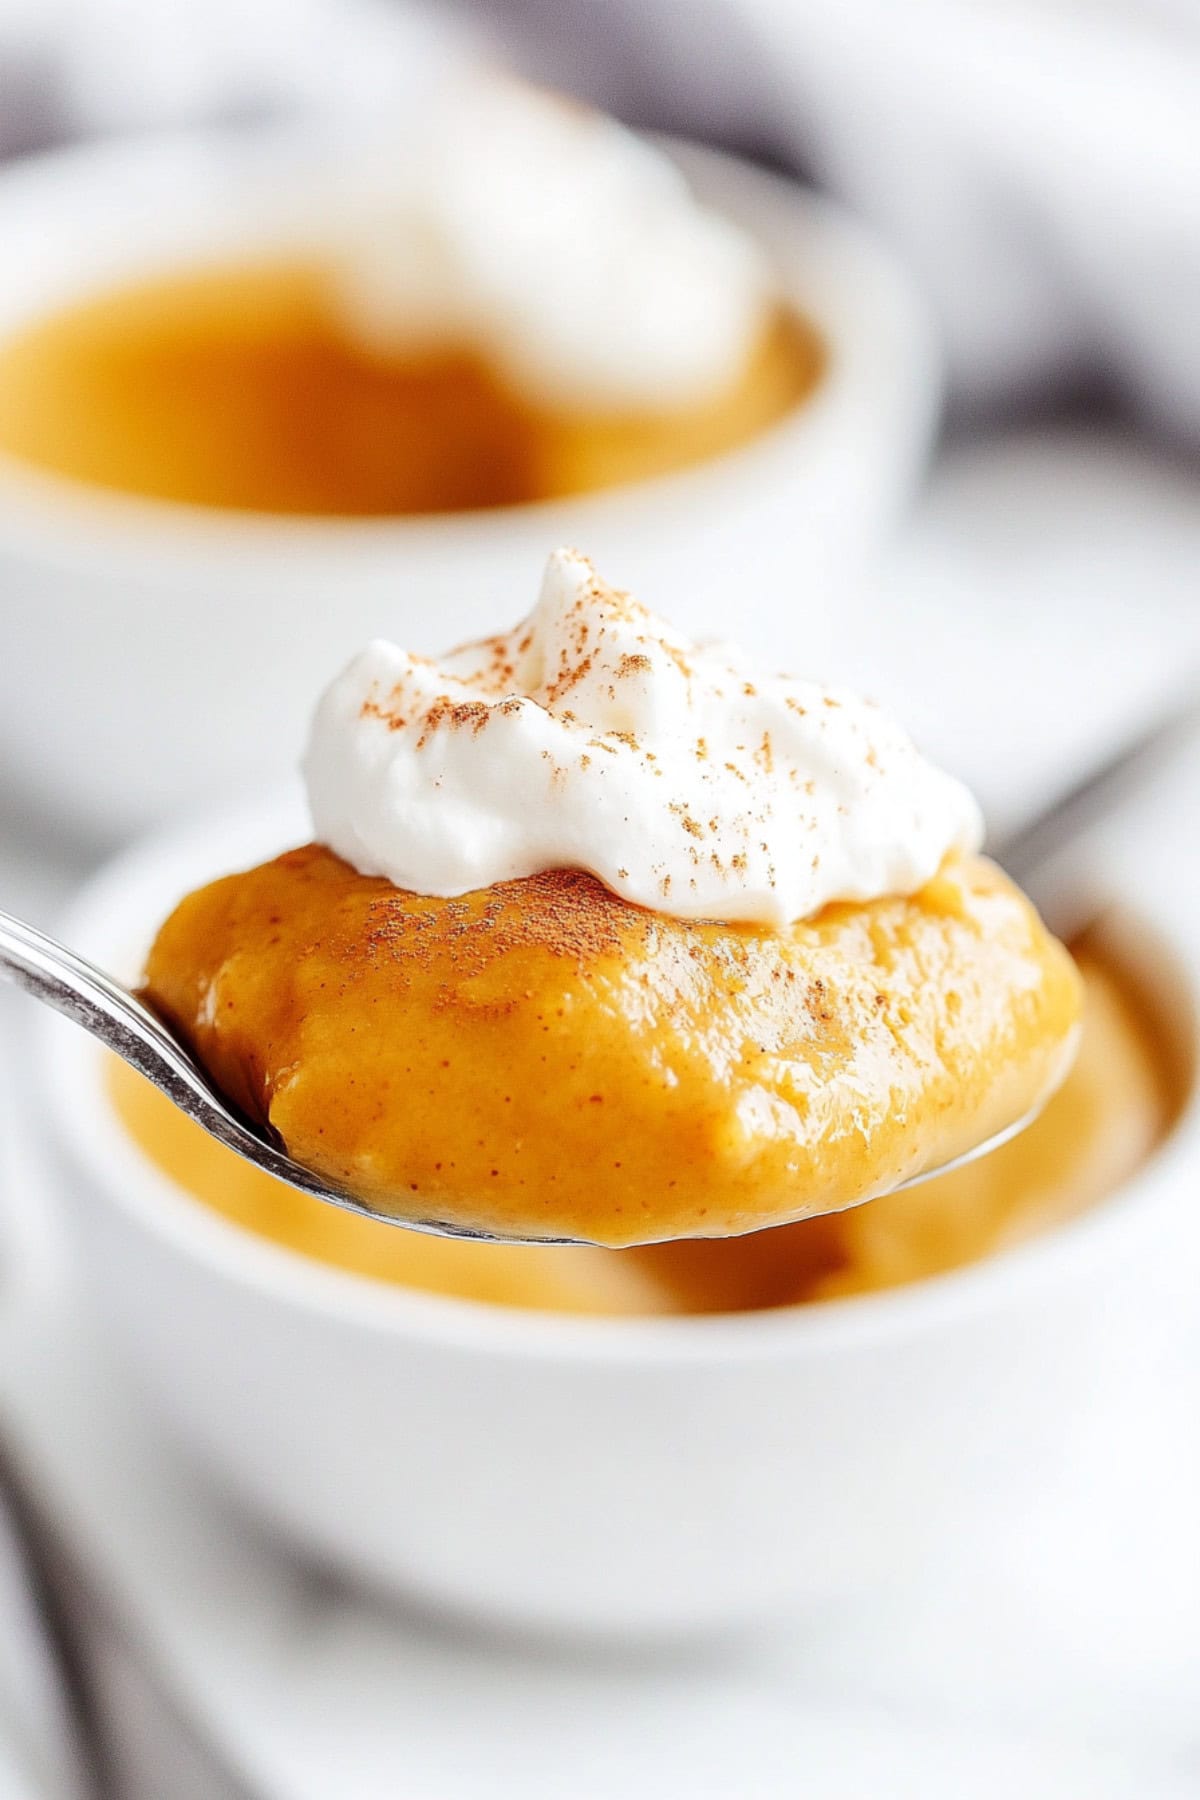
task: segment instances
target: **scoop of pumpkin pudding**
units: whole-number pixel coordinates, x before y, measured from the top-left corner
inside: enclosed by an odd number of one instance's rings
[[[691,645],[627,595],[606,586],[581,555],[552,556],[536,609],[517,629],[432,662],[376,641],[333,684],[318,709],[305,767],[317,841],[190,894],[162,927],[148,963],[146,990],[231,1100],[274,1127],[292,1156],[402,1218],[444,1221],[461,1230],[612,1245],[742,1233],[863,1202],[953,1158],[1039,1107],[1067,1073],[1077,1036],[1081,984],[1071,959],[1004,874],[977,855],[979,812],[965,788],[927,763],[885,713],[845,692],[751,670],[731,648]]]

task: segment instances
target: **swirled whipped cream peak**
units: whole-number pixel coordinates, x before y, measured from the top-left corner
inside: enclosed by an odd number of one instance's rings
[[[338,299],[345,323],[361,341],[387,354],[409,354],[448,343],[475,347],[526,401],[607,414],[664,410],[707,401],[736,383],[776,301],[775,285],[759,245],[729,220],[700,204],[669,157],[604,115],[508,78],[475,74],[440,84],[362,164],[342,199],[336,274]]]
[[[385,876],[401,888],[445,898],[555,868],[587,869],[628,902],[668,915],[783,926],[829,903],[912,893],[934,875],[948,852],[977,848],[982,836],[979,808],[964,786],[923,759],[905,732],[877,707],[845,691],[755,669],[729,645],[694,645],[628,595],[605,584],[585,557],[566,548],[551,555],[535,610],[515,629],[429,661],[380,639],[370,644],[331,685],[318,706],[304,765],[317,838],[364,874]]]

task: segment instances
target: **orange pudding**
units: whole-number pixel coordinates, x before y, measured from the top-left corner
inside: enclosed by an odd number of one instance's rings
[[[664,414],[592,415],[532,405],[467,345],[448,344],[417,359],[391,359],[357,343],[342,321],[330,275],[315,258],[180,270],[91,297],[39,319],[0,345],[0,451],[74,480],[164,500],[268,513],[334,516],[389,516],[502,506],[575,494],[669,473],[735,448],[769,428],[810,395],[824,368],[824,351],[813,327],[781,308],[749,349],[739,379],[727,392]]]
[[[1080,981],[1069,956],[1006,877],[983,858],[955,857],[915,896],[826,906],[815,916],[778,930],[676,919],[624,902],[587,874],[558,870],[443,901],[360,874],[325,848],[309,846],[190,894],[161,929],[147,965],[147,991],[226,1092],[254,1117],[271,1121],[294,1157],[375,1201],[463,1227],[531,1239],[566,1237],[614,1247],[678,1237],[724,1237],[841,1207],[946,1161],[1023,1115],[1062,1079],[1075,1045]]]
[[[1140,993],[1108,955],[1085,940],[1074,947],[1085,985],[1084,1023],[1078,1058],[1060,1090],[1027,1132],[986,1158],[904,1194],[885,1196],[871,1205],[730,1241],[666,1244],[628,1250],[487,1245],[404,1232],[336,1210],[272,1180],[213,1141],[123,1063],[112,1062],[112,1093],[119,1116],[135,1142],[167,1176],[234,1224],[330,1266],[386,1282],[475,1301],[557,1312],[628,1315],[729,1312],[805,1302],[887,1288],[968,1264],[1076,1216],[1125,1181],[1148,1156],[1169,1125],[1174,1105],[1172,1074],[1155,1040]]]

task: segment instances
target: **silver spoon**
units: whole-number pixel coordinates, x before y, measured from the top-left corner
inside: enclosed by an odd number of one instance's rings
[[[288,1156],[272,1127],[249,1120],[226,1100],[176,1035],[137,995],[74,951],[13,916],[0,911],[0,974],[82,1027],[159,1088],[183,1112],[223,1144],[278,1179],[311,1196],[379,1221],[439,1235],[516,1243],[530,1240],[497,1236],[448,1221],[425,1219],[387,1210]],[[985,1155],[1024,1129],[1036,1114],[1032,1112],[953,1159],[897,1183],[894,1192],[918,1184]],[[570,1243],[574,1239],[538,1239],[542,1243]]]
[[[80,1025],[161,1089],[178,1108],[231,1150],[296,1189],[369,1218],[438,1235],[515,1243],[529,1240],[497,1237],[447,1221],[421,1219],[385,1210],[289,1157],[272,1128],[247,1119],[221,1095],[184,1045],[136,995],[84,958],[22,921],[0,911],[0,974]],[[995,847],[992,854],[1024,885],[1073,838],[1120,805],[1194,740],[1200,727],[1200,702],[1189,692],[1182,703],[1161,715],[1150,728]],[[892,1191],[902,1191],[979,1159],[1026,1129],[1038,1108],[949,1161],[898,1182]],[[544,1243],[570,1243],[570,1239],[540,1239]]]

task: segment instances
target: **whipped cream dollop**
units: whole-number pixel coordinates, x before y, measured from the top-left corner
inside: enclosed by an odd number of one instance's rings
[[[459,342],[476,347],[531,402],[607,413],[667,409],[705,400],[736,382],[773,302],[774,286],[763,253],[750,236],[694,199],[682,174],[666,156],[606,116],[511,79],[476,75],[441,84],[363,164],[340,202],[343,216],[336,257],[336,292],[345,323],[360,341],[393,355]]]
[[[318,838],[364,874],[385,876],[399,887],[445,898],[556,867],[589,870],[622,898],[662,914],[782,926],[831,902],[911,893],[932,877],[949,851],[977,848],[982,836],[980,810],[964,786],[923,759],[905,732],[876,706],[844,691],[754,669],[729,645],[694,645],[625,593],[607,586],[579,553],[561,549],[550,557],[537,607],[517,628],[430,661],[382,640],[371,643],[327,690],[316,714],[304,768]]]

